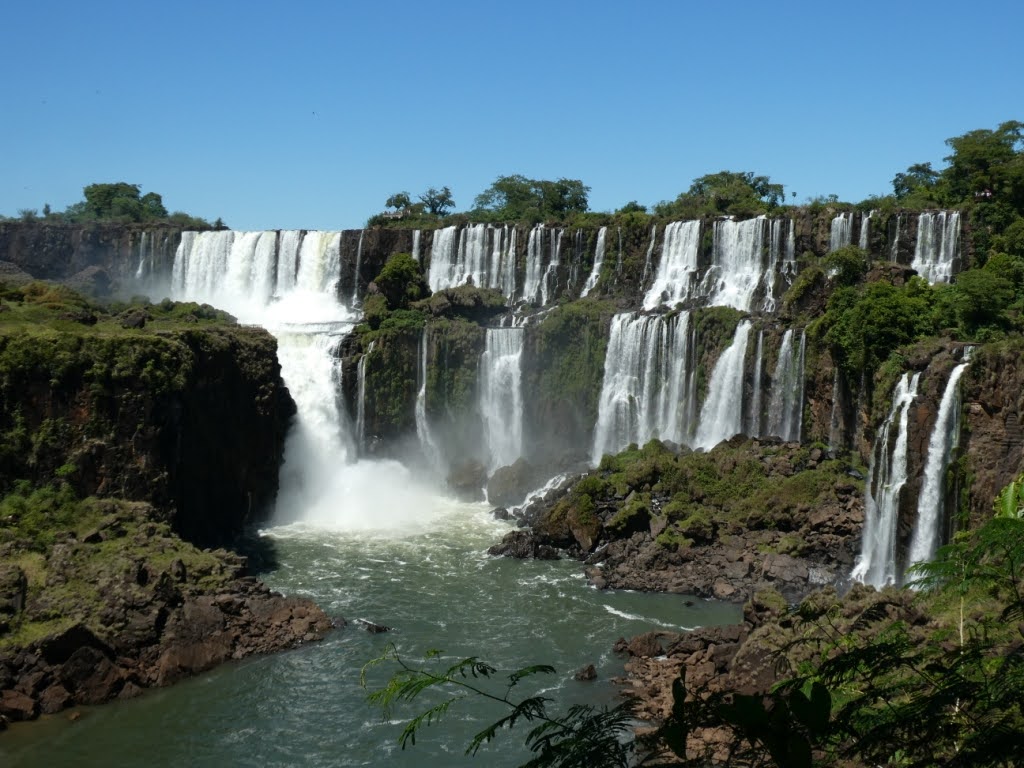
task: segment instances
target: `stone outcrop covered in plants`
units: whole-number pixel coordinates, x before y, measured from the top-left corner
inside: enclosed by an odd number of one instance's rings
[[[213,307],[173,303],[100,306],[61,286],[33,282],[18,288],[0,287],[0,581],[0,723],[137,694],[145,687],[167,684],[227,660],[290,647],[322,637],[332,622],[313,603],[272,594],[246,571],[246,559],[222,549],[200,549],[226,543],[267,511],[275,499],[285,435],[295,407],[281,379],[274,338],[263,330],[240,327]]]

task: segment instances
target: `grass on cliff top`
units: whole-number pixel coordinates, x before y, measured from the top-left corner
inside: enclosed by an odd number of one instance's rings
[[[171,574],[176,587],[185,590],[215,590],[228,584],[235,577],[233,565],[216,552],[202,551],[178,538],[167,523],[152,518],[152,508],[145,504],[106,499],[75,499],[68,485],[50,486],[30,491],[23,485],[0,501],[0,559],[22,569],[28,584],[27,606],[4,630],[0,623],[0,651],[22,647],[80,621],[108,640],[122,628],[128,614],[109,610],[113,604],[147,607],[164,574]],[[174,573],[177,560],[184,568],[184,579]]]
[[[191,302],[181,303],[166,299],[155,304],[142,297],[135,297],[131,301],[101,304],[78,293],[66,286],[42,282],[33,282],[15,287],[0,281],[0,333],[52,331],[83,334],[126,335],[213,326],[235,325],[235,319],[229,314],[208,305]]]

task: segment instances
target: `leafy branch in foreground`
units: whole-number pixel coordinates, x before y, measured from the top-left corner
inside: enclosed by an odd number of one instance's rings
[[[520,682],[535,675],[556,673],[549,665],[532,665],[514,671],[506,676],[504,686],[488,685],[500,679],[497,669],[475,657],[466,658],[446,667],[442,666],[440,651],[428,651],[423,668],[412,666],[402,658],[392,643],[383,654],[364,665],[360,678],[361,687],[367,689],[367,670],[386,664],[397,666],[383,688],[370,691],[367,699],[389,719],[398,706],[412,702],[429,691],[442,695],[442,700],[412,718],[405,726],[399,738],[402,748],[415,743],[418,730],[439,721],[452,706],[467,698],[480,697],[498,703],[508,712],[475,735],[466,749],[466,755],[476,754],[481,747],[495,738],[500,729],[513,727],[523,721],[535,724],[526,737],[526,745],[535,755],[523,768],[627,768],[632,754],[631,731],[633,720],[629,702],[610,708],[597,708],[586,705],[572,706],[565,715],[548,714],[548,706],[551,700],[543,696],[527,696],[521,699],[513,699],[513,693]]]

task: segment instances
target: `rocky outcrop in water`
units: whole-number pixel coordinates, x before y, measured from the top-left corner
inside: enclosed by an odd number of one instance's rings
[[[144,688],[166,685],[233,659],[287,649],[322,638],[333,623],[312,601],[275,594],[246,573],[245,559],[224,550],[202,551],[181,541],[166,524],[155,522],[159,514],[145,502],[89,501],[78,506],[72,530],[58,535],[45,553],[17,539],[0,545],[5,560],[32,564],[31,585],[18,565],[0,568],[0,720],[25,720],[80,704],[92,704],[139,695]]]

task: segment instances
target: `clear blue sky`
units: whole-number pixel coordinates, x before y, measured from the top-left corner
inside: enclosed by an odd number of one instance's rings
[[[5,76],[0,98],[0,215],[49,204],[57,211],[81,199],[83,185],[123,180],[162,194],[167,208],[224,220],[235,229],[360,227],[393,192],[449,185],[461,211],[499,175],[519,173],[536,178],[578,178],[591,187],[591,209],[612,210],[633,199],[645,204],[673,198],[700,175],[724,169],[762,173],[797,193],[796,202],[833,193],[850,202],[889,192],[892,175],[917,161],[943,165],[946,138],[1024,116],[1024,4],[1018,0],[972,2],[670,2],[381,2],[144,2],[7,2],[0,67]]]

